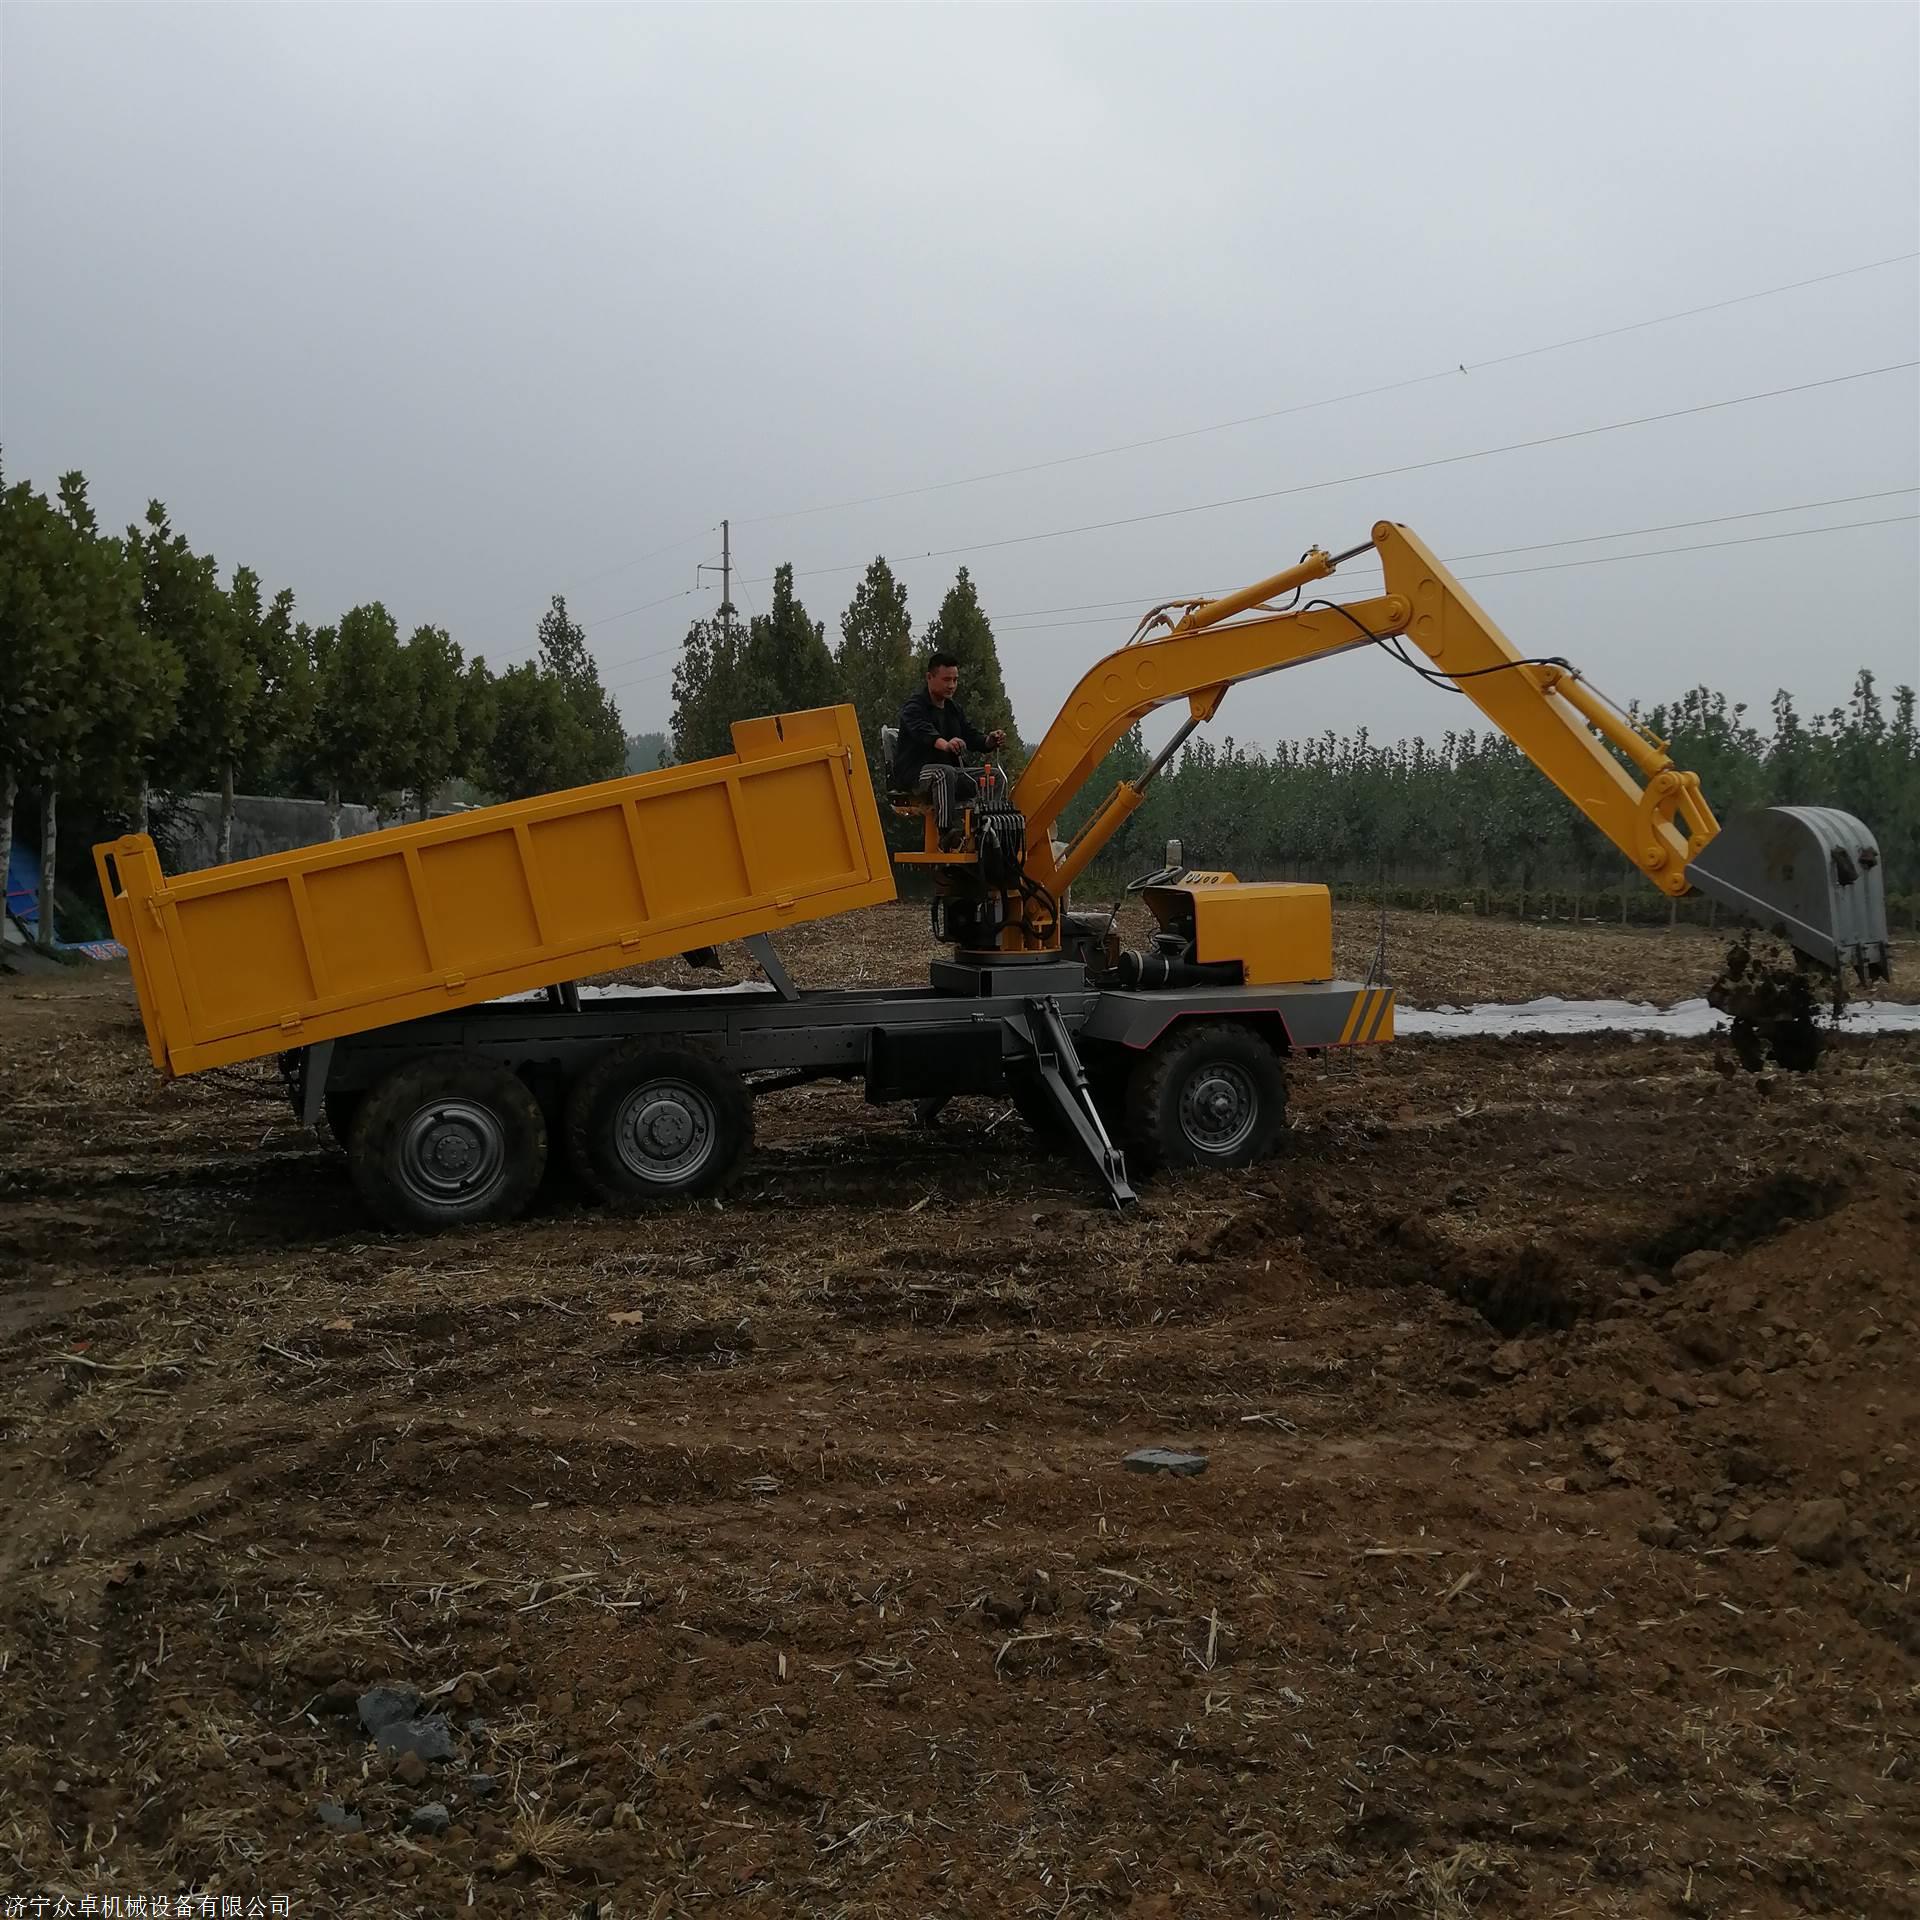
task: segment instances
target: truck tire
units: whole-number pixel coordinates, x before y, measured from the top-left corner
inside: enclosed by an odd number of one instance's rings
[[[1273,1048],[1247,1027],[1228,1021],[1181,1022],[1176,1024],[1134,1067],[1127,1087],[1125,1148],[1130,1167],[1143,1172],[1157,1166],[1177,1168],[1237,1168],[1269,1155],[1285,1126],[1286,1083],[1282,1065]]]
[[[1078,1138],[1061,1115],[1049,1092],[1035,1074],[1015,1072],[1009,1075],[1009,1093],[1014,1107],[1044,1150],[1078,1154],[1081,1150]],[[1110,1048],[1082,1048],[1082,1059],[1096,1107],[1111,1139],[1119,1146],[1125,1108],[1126,1062],[1112,1063],[1106,1057]]]
[[[1036,1077],[1027,1074],[1009,1078],[1009,1089],[1013,1106],[1045,1151],[1064,1151],[1072,1137],[1049,1092]]]
[[[547,1130],[538,1102],[527,1086],[505,1067],[479,1054],[453,1052],[425,1056],[399,1066],[368,1092],[350,1128],[348,1159],[354,1184],[369,1208],[388,1223],[427,1230],[512,1219],[524,1210],[540,1183],[547,1160]]]
[[[328,1132],[336,1145],[344,1151],[349,1149],[354,1126],[365,1099],[364,1090],[325,1093],[322,1098],[323,1115]]]
[[[734,1177],[752,1144],[752,1098],[740,1075],[705,1055],[637,1040],[613,1047],[598,1058],[576,1082],[567,1102],[567,1136],[571,1161],[587,1186],[609,1206],[624,1210],[717,1192]]]

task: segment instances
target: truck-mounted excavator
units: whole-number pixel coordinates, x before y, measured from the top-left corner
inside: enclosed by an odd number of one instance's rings
[[[1074,912],[1068,893],[1190,735],[1239,682],[1369,646],[1466,696],[1664,893],[1703,892],[1835,981],[1885,979],[1890,961],[1880,850],[1861,821],[1831,808],[1768,808],[1720,824],[1697,777],[1562,658],[1523,656],[1415,534],[1382,520],[1363,544],[1301,561],[1233,595],[1154,607],[1128,642],[1083,675],[1009,792],[988,782],[949,849],[917,796],[890,795],[896,812],[926,814],[923,845],[894,859],[931,872],[936,957],[925,988],[799,989],[772,942],[780,928],[894,897],[858,719],[848,707],[735,722],[733,755],[194,874],[166,877],[145,835],[95,849],[116,935],[128,948],[154,1062],[168,1074],[278,1052],[302,1122],[328,1121],[368,1205],[391,1222],[422,1227],[510,1217],[531,1200],[556,1142],[603,1201],[622,1207],[712,1193],[737,1172],[751,1144],[753,1096],[813,1079],[860,1079],[870,1100],[935,1104],[958,1093],[1010,1096],[1034,1125],[1082,1147],[1117,1205],[1146,1166],[1238,1168],[1270,1152],[1283,1128],[1289,1058],[1391,1040],[1395,993],[1387,981],[1335,979],[1329,890],[1166,866],[1131,883],[1158,929],[1145,950],[1122,949],[1111,915]],[[744,940],[768,988],[581,996],[584,977],[725,940]],[[1177,702],[1186,716],[1141,774],[1116,786],[1068,841],[1054,831],[1109,749],[1143,716]],[[1343,604],[1306,594],[1367,552],[1384,568],[1382,592]]]

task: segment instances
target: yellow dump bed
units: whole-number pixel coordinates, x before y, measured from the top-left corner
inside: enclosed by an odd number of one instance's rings
[[[889,862],[853,707],[843,706],[735,723],[732,755],[168,878],[147,835],[132,835],[94,848],[114,934],[127,948],[153,1060],[167,1074],[189,1073],[836,914],[894,898]]]

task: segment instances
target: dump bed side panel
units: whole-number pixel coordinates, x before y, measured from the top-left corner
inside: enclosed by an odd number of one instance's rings
[[[128,948],[152,1051],[165,1071],[184,1074],[891,900],[893,882],[853,709],[842,707],[737,724],[734,755],[167,879],[144,835],[95,849],[115,933]]]

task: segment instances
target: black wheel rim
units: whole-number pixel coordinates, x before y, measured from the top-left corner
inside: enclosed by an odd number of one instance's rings
[[[1182,1089],[1179,1104],[1179,1122],[1184,1139],[1198,1152],[1215,1156],[1229,1154],[1244,1146],[1254,1132],[1258,1115],[1258,1095],[1249,1073],[1233,1063],[1221,1061],[1204,1064],[1191,1073]]]
[[[487,1199],[505,1182],[508,1156],[505,1130],[498,1115],[487,1106],[468,1100],[442,1100],[423,1105],[411,1117],[402,1133],[399,1168],[403,1182],[412,1195],[436,1205]]]
[[[621,1166],[641,1180],[664,1185],[682,1185],[697,1175],[713,1155],[718,1135],[718,1117],[710,1097],[699,1088],[683,1080],[668,1077],[649,1081],[632,1089],[621,1103],[614,1118],[613,1141]]]

